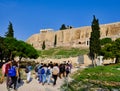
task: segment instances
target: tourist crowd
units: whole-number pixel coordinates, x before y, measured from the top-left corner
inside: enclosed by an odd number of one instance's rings
[[[58,76],[61,80],[64,77],[68,77],[68,75],[71,71],[72,67],[72,65],[68,60],[67,64],[66,62],[60,64],[56,63],[52,63],[52,62],[46,64],[44,63],[37,64],[34,68],[34,71],[36,80],[38,80],[39,84],[45,85],[43,84],[49,84],[47,85],[53,84],[54,87],[56,84],[56,83]],[[5,76],[6,78],[6,85],[8,90],[12,88],[16,91],[17,87],[17,83],[20,83],[21,82],[21,78],[19,62],[17,62],[13,60],[9,60],[7,63],[3,64],[2,69],[2,79],[3,81]],[[29,64],[27,64],[25,70],[26,75],[27,77],[26,81],[28,84],[31,80],[31,78],[32,66]]]

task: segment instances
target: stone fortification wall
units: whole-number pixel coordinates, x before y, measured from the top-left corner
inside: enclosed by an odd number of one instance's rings
[[[87,40],[88,42],[90,37],[91,31],[91,26],[87,26],[85,27],[75,28],[63,30],[53,31],[41,31],[40,33],[32,35],[32,36],[28,38],[26,42],[30,43],[31,44],[37,49],[41,49],[42,47],[41,48],[43,41],[45,41],[46,47],[46,48],[50,48],[54,47],[55,34],[56,36],[57,34],[57,46],[65,46],[74,47],[78,47],[82,46],[87,47],[90,45],[88,43],[87,45]],[[115,23],[100,25],[100,30],[101,38],[109,37],[113,39],[119,38],[120,36],[120,23],[118,22],[119,23]]]

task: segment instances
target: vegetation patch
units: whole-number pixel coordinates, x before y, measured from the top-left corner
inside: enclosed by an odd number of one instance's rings
[[[71,82],[70,82],[68,86],[70,86],[70,87],[69,90],[67,91],[73,91],[72,90],[74,91],[74,90],[77,91],[82,91],[82,89],[86,90],[90,91],[89,90],[94,88],[96,89],[100,89],[104,90],[107,89],[107,91],[111,91],[111,89],[115,89],[113,88],[120,90],[119,88],[120,86],[120,70],[117,69],[120,68],[120,64],[113,64],[115,65],[100,66],[93,68],[88,68],[81,70],[79,70],[73,73],[71,76],[74,80]],[[70,88],[73,89],[71,90],[70,89]],[[96,90],[91,90],[94,91]],[[65,84],[64,86],[66,86]]]
[[[45,57],[50,58],[59,58],[57,59],[62,58],[76,57],[76,56],[85,54],[89,53],[89,50],[88,49],[78,48],[69,48],[59,47],[57,48],[53,48],[46,50],[39,51],[39,53],[40,57],[45,58]]]

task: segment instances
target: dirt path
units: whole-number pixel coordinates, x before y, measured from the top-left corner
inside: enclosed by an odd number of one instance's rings
[[[25,84],[27,83],[23,81],[21,84],[17,84],[18,89],[16,90],[19,91],[64,91],[60,89],[60,87],[63,83],[64,85],[65,80],[64,78],[60,79],[58,76],[57,83],[54,87],[52,83],[49,85],[46,83],[43,87],[43,85],[38,83],[37,79],[35,79],[34,76],[29,84]],[[7,91],[5,82],[2,84],[0,84],[0,91]],[[74,69],[73,69],[72,72],[76,70]],[[69,78],[68,78],[69,80],[71,79]],[[12,90],[10,91],[15,91],[13,90]]]

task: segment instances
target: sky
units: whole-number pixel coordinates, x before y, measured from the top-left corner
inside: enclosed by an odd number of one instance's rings
[[[12,22],[13,27],[14,31],[14,35],[16,39],[26,41],[29,37],[33,35],[33,34],[40,33],[40,29],[49,29],[47,28],[54,29],[54,31],[55,31],[59,30],[62,24],[73,26],[75,28],[85,26],[91,26],[91,23],[93,19],[93,15],[95,15],[98,20],[99,18],[99,24],[105,24],[109,23],[120,22],[120,0],[0,0],[0,36],[4,37],[5,34],[8,30],[9,21]]]

